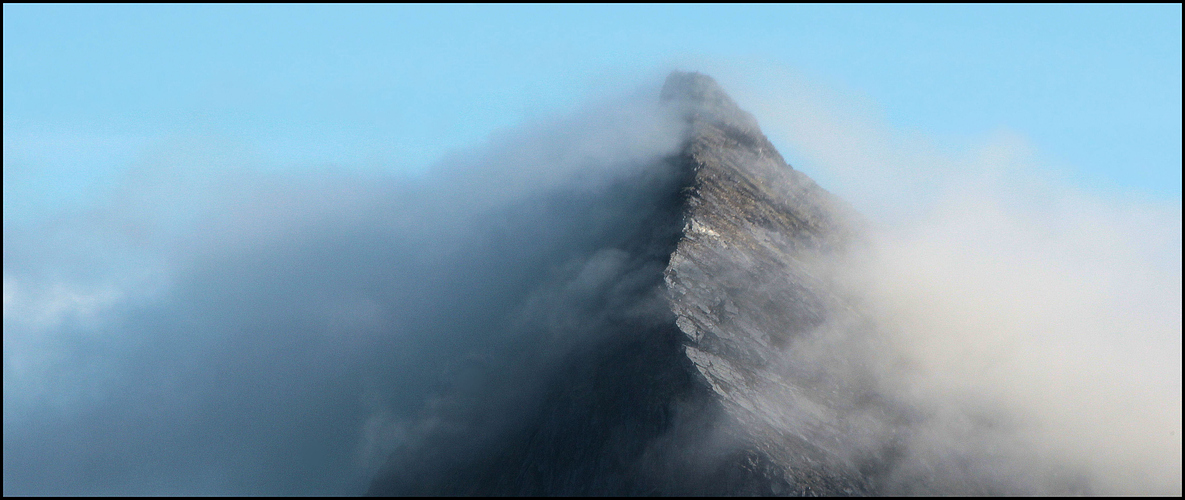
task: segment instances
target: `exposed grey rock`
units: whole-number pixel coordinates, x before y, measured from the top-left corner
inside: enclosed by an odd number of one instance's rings
[[[575,308],[583,320],[581,341],[555,349],[524,349],[506,366],[490,369],[490,373],[530,372],[545,375],[536,387],[499,387],[496,381],[479,384],[482,403],[469,403],[470,411],[513,416],[485,424],[457,409],[439,412],[420,440],[400,449],[372,485],[371,494],[857,494],[869,491],[860,474],[808,435],[786,435],[778,424],[784,413],[762,399],[771,387],[793,392],[770,368],[787,338],[820,325],[839,301],[806,264],[812,256],[842,247],[848,234],[846,206],[788,165],[761,132],[753,116],[739,109],[711,78],[697,73],[672,73],[662,91],[661,100],[689,126],[682,153],[613,188],[598,202],[634,206],[634,217],[621,217],[590,238],[584,268],[599,265],[601,286],[577,276],[544,278],[542,309]],[[802,395],[802,415],[817,413],[817,425],[826,425],[821,405]],[[569,289],[588,288],[580,298],[548,288]],[[530,352],[562,353],[545,360]],[[541,331],[550,328],[527,324],[519,327]],[[536,343],[542,336],[522,335]]]
[[[702,74],[674,72],[661,91],[661,101],[688,126],[682,151],[593,197],[559,195],[541,207],[561,206],[575,217],[587,217],[578,249],[568,256],[555,256],[519,310],[531,312],[507,328],[514,331],[499,365],[482,368],[465,396],[455,393],[427,410],[417,434],[399,449],[373,483],[369,494],[585,495],[682,494],[741,495],[862,495],[884,493],[1000,493],[940,466],[922,465],[903,475],[892,464],[905,451],[897,437],[916,413],[878,394],[874,382],[861,385],[859,376],[838,381],[795,365],[784,353],[795,340],[840,327],[859,332],[865,320],[829,280],[826,263],[859,239],[859,218],[846,204],[785,163],[749,113],[742,111],[712,79]],[[541,210],[537,203],[522,210]]]
[[[839,429],[829,429],[833,410],[782,374],[781,351],[789,340],[817,328],[846,306],[812,268],[819,258],[843,249],[852,233],[853,216],[845,204],[788,165],[759,129],[754,117],[738,108],[710,77],[696,73],[672,73],[662,92],[663,99],[680,108],[692,127],[682,160],[694,173],[686,202],[683,235],[663,274],[678,328],[687,336],[684,351],[726,412],[745,432],[744,447],[779,473],[758,480],[782,486],[776,493],[853,494],[868,493],[869,485],[859,472],[827,448],[824,439],[835,437]],[[788,433],[813,430],[813,435]],[[796,402],[788,409],[784,401]]]

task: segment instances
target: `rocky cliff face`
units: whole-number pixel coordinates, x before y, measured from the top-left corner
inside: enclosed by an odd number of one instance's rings
[[[576,202],[574,213],[617,214],[588,221],[573,266],[553,265],[521,307],[541,312],[520,323],[505,364],[485,372],[462,407],[430,414],[422,432],[399,449],[373,483],[369,494],[549,494],[558,495],[677,494],[839,495],[873,493],[875,465],[848,452],[842,438],[852,431],[834,417],[860,396],[861,388],[835,387],[788,366],[782,353],[789,343],[830,323],[859,319],[821,273],[820,261],[844,248],[853,236],[851,209],[784,161],[749,114],[739,109],[712,79],[699,73],[672,73],[660,93],[663,106],[687,126],[683,150],[592,198]]]
[[[688,191],[682,236],[664,274],[677,326],[687,339],[683,349],[703,383],[710,387],[713,400],[722,406],[733,428],[745,429],[740,439],[751,463],[764,469],[759,481],[773,493],[798,494],[867,494],[869,486],[861,474],[827,444],[839,437],[833,406],[813,387],[793,378],[783,364],[783,348],[798,336],[807,335],[849,309],[821,275],[820,260],[843,250],[851,238],[856,218],[844,203],[789,166],[766,138],[751,115],[739,109],[707,75],[678,73],[670,75],[662,96],[686,116],[692,130],[680,160],[695,173]]]

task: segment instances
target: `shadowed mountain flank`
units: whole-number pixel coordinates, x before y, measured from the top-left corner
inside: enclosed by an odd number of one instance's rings
[[[868,491],[856,470],[841,465],[807,436],[782,435],[762,406],[762,391],[777,379],[768,373],[787,337],[819,326],[837,300],[803,263],[806,255],[835,250],[848,235],[843,204],[785,163],[749,114],[741,110],[711,78],[697,73],[673,73],[661,91],[662,106],[685,124],[687,137],[681,151],[585,200],[553,199],[573,213],[604,213],[603,206],[630,207],[615,218],[590,227],[578,251],[588,256],[578,276],[549,276],[540,279],[539,307],[576,312],[578,333],[554,331],[558,326],[534,319],[521,324],[498,368],[484,367],[497,377],[479,382],[465,396],[454,390],[441,404],[461,407],[431,409],[421,434],[399,448],[373,483],[369,494],[848,494]],[[567,290],[584,278],[589,282],[581,294],[547,291],[552,288]]]
[[[792,346],[825,335],[842,337],[855,358],[876,347],[859,339],[873,326],[831,280],[830,263],[859,244],[862,220],[848,205],[787,164],[756,124],[708,75],[675,71],[661,89],[659,108],[683,128],[681,149],[595,192],[554,193],[511,210],[520,214],[561,213],[576,232],[564,235],[563,255],[539,254],[535,281],[521,284],[507,299],[514,318],[489,327],[505,341],[492,342],[426,406],[371,484],[369,495],[861,495],[891,493],[1002,493],[970,472],[909,460],[909,429],[925,415],[883,394],[874,375],[857,367],[840,375],[797,360]],[[495,238],[510,248],[516,240],[537,238],[536,229],[508,229]]]

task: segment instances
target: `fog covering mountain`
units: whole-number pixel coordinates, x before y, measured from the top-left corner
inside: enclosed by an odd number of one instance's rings
[[[889,314],[865,275],[892,275],[896,268],[875,262],[869,221],[785,162],[750,116],[705,74],[675,72],[662,85],[494,135],[487,143],[451,155],[421,177],[327,171],[271,172],[249,166],[236,151],[183,143],[133,169],[111,202],[32,225],[4,225],[4,494],[81,495],[212,494],[757,494],[764,495],[1180,493],[1179,435],[1179,389],[1113,377],[1115,371],[1164,356],[1089,357],[1038,344],[1031,363],[1010,364],[994,350],[953,358],[916,338],[994,331],[939,320],[939,328]],[[925,298],[913,312],[948,320],[944,305],[904,278],[873,282],[892,297]],[[1003,358],[1002,367],[1070,367],[1019,389],[980,367]],[[1163,334],[1164,317],[1142,321],[1113,313],[1105,318]],[[1108,441],[1106,421],[1117,413],[1134,424]],[[1066,391],[1066,379],[1097,385],[1102,396]],[[990,237],[1009,227],[977,211],[968,220],[985,222]],[[1163,291],[1137,279],[1131,287],[1140,301]],[[1056,410],[1086,402],[1095,420]],[[1065,284],[1039,274],[1034,281],[1060,295]],[[920,255],[949,263],[948,255],[929,246]],[[936,345],[969,343],[967,336],[950,335]],[[967,367],[932,374],[949,359]],[[1179,335],[1154,345],[1180,350]],[[1070,311],[1094,303],[1069,296]],[[998,399],[978,386],[1001,386]],[[990,300],[982,309],[1013,311]],[[1080,359],[1105,361],[1081,370]],[[1061,312],[1044,319],[1067,324]]]
[[[787,164],[755,123],[708,75],[674,72],[661,90],[661,105],[684,126],[678,152],[660,158],[593,197],[564,198],[548,209],[570,213],[578,235],[561,254],[546,254],[548,271],[513,297],[516,322],[505,327],[505,354],[477,359],[425,411],[368,490],[371,495],[802,495],[1089,493],[1084,479],[1052,463],[1050,471],[1021,473],[1004,447],[988,442],[926,443],[917,437],[933,424],[925,408],[883,387],[875,362],[893,362],[875,332],[877,326],[845,288],[835,268],[863,249],[861,218],[845,203]],[[969,438],[990,440],[997,418],[986,414],[963,430]]]

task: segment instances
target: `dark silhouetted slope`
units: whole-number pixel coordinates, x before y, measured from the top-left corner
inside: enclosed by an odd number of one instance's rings
[[[427,410],[421,424],[373,481],[371,495],[681,495],[839,495],[876,493],[894,446],[876,442],[853,449],[849,442],[865,423],[841,416],[858,400],[864,413],[870,405],[892,420],[892,404],[878,403],[872,387],[835,385],[787,365],[781,351],[794,339],[830,324],[857,324],[861,319],[827,281],[824,263],[855,236],[852,209],[786,163],[748,113],[740,109],[712,79],[699,73],[670,74],[661,92],[662,107],[686,127],[682,150],[594,195],[561,194],[521,210],[562,210],[576,220],[572,255],[547,268],[521,299],[529,318],[509,327],[515,333],[467,388],[455,390]]]

